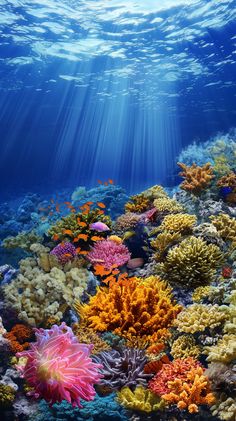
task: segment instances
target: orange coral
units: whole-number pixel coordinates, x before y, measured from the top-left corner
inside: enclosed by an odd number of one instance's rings
[[[29,342],[27,341],[31,338],[33,333],[31,328],[22,324],[16,324],[11,330],[11,331],[5,334],[4,336],[7,340],[8,338],[10,348],[13,353],[21,352],[29,347]]]
[[[89,326],[97,331],[105,331],[109,330],[130,340],[134,337],[141,337],[145,339],[150,343],[160,341],[160,336],[164,336],[168,333],[168,329],[172,324],[177,315],[181,310],[182,307],[172,302],[171,288],[167,284],[158,277],[151,276],[145,280],[142,280],[137,278],[127,279],[126,282],[112,284],[109,288],[99,288],[96,295],[90,298],[90,302],[85,305],[75,305],[75,307],[82,317],[87,321]]]
[[[217,183],[217,186],[222,187],[229,187],[236,188],[236,174],[233,172],[230,173],[220,178]]]
[[[198,405],[210,405],[215,402],[215,398],[213,393],[211,392],[210,385],[208,378],[204,374],[204,369],[200,366],[191,369],[187,374],[186,379],[182,379],[178,378],[172,381],[168,381],[168,385],[169,393],[162,395],[163,399],[172,404],[177,404],[177,407],[181,410],[187,410],[191,413],[195,413],[198,412]]]
[[[210,163],[207,163],[201,167],[193,163],[192,166],[188,166],[183,163],[178,163],[178,166],[183,170],[178,174],[185,179],[180,186],[182,189],[194,194],[197,195],[205,188],[209,185],[211,181],[214,177],[213,170]]]
[[[144,367],[144,373],[149,374],[155,374],[162,369],[163,365],[169,363],[170,363],[169,357],[166,355],[162,355],[160,359],[152,361],[147,362]]]
[[[131,196],[131,202],[127,202],[125,206],[125,211],[128,212],[140,213],[144,212],[148,209],[150,208],[151,203],[149,199],[147,198],[142,194],[137,194],[139,195]]]

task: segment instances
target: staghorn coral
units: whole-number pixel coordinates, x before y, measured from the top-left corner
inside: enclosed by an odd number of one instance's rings
[[[217,304],[213,305],[199,304],[195,303],[184,309],[179,313],[174,323],[178,331],[188,333],[204,332],[208,328],[213,329],[222,324],[227,319],[227,315]]]
[[[12,387],[9,385],[1,383],[0,386],[0,408],[3,408],[11,406],[15,398],[16,390]]]
[[[181,212],[184,210],[182,205],[175,200],[167,197],[160,197],[162,198],[155,199],[153,203],[158,212],[169,213],[176,213]]]
[[[149,413],[153,411],[161,410],[165,408],[164,400],[158,397],[149,390],[140,385],[136,387],[133,392],[129,387],[125,387],[120,390],[117,394],[117,400],[119,404],[123,406],[127,409],[135,411],[139,411]]]
[[[130,212],[128,212],[118,217],[113,227],[114,231],[118,234],[122,235],[127,231],[134,229],[136,227],[140,220],[140,215]]]
[[[192,236],[182,241],[179,245],[172,248],[168,251],[165,262],[160,264],[160,269],[162,270],[164,277],[168,279],[168,281],[174,284],[178,284],[186,288],[192,288],[209,284],[214,278],[217,269],[221,264],[223,256],[220,250],[216,245],[208,244],[203,239]]]
[[[18,234],[19,235],[14,236],[10,236],[5,238],[2,243],[2,246],[8,249],[20,248],[27,251],[30,251],[30,246],[34,243],[38,243],[43,239],[33,231],[27,232],[23,231]]]
[[[196,345],[196,342],[193,336],[183,335],[179,337],[173,342],[173,343],[171,347],[171,355],[172,355],[174,359],[182,358],[186,358],[189,356],[194,358],[198,358],[201,352],[201,351],[200,347]]]
[[[74,333],[80,342],[88,345],[93,344],[93,348],[90,352],[95,355],[101,352],[111,350],[111,348],[106,341],[102,339],[93,329],[89,328],[85,325],[83,323],[77,324],[79,323],[75,323],[72,327]]]
[[[210,292],[211,292],[213,287],[208,285],[207,286],[199,287],[195,289],[192,295],[192,298],[193,302],[200,302],[205,299],[209,297]]]
[[[82,407],[80,400],[82,398],[88,401],[92,400],[96,393],[93,386],[100,381],[101,375],[98,370],[102,368],[102,366],[93,362],[89,356],[93,345],[85,345],[78,342],[71,329],[64,322],[59,326],[55,325],[49,330],[39,329],[35,329],[36,342],[32,344],[29,350],[17,354],[18,357],[26,357],[27,361],[25,366],[20,366],[19,369],[22,375],[33,389],[28,394],[37,398],[41,397],[51,404],[56,402],[60,402],[64,399],[74,406]],[[74,358],[77,353],[78,358]]]
[[[144,212],[149,209],[151,205],[151,201],[146,197],[145,198],[144,194],[139,194],[137,195],[131,196],[130,199],[132,201],[127,202],[125,206],[125,211],[128,212],[138,213],[139,214]]]
[[[129,339],[133,337],[142,337],[148,341],[157,341],[158,337],[165,336],[168,328],[172,325],[174,319],[182,308],[173,302],[172,303],[171,288],[158,277],[152,276],[143,281],[135,278],[122,284],[117,283],[108,288],[99,288],[96,295],[90,298],[89,303],[83,306],[79,306],[77,310],[82,317],[86,320],[89,326],[97,331],[102,331],[110,330],[117,334]]]
[[[121,266],[128,262],[131,256],[127,247],[123,244],[119,244],[116,242],[108,239],[106,240],[102,240],[96,243],[87,256],[88,260],[94,265],[98,264],[102,264],[106,270],[112,269],[112,267],[117,266]]]
[[[221,214],[219,215],[210,217],[212,223],[216,228],[223,240],[228,241],[236,242],[236,220],[235,218],[231,218],[229,215],[225,214]]]
[[[151,241],[151,246],[155,251],[154,257],[156,261],[160,262],[164,260],[166,252],[166,251],[170,246],[175,244],[179,242],[181,239],[181,235],[179,232],[171,233],[167,231],[163,231],[165,232],[160,233],[155,239]]]
[[[214,362],[221,362],[226,364],[231,362],[236,359],[236,335],[234,334],[225,334],[217,343],[216,345],[208,347],[205,347],[204,353],[208,355],[207,357],[207,361]]]
[[[65,273],[60,269],[55,267],[47,274],[38,267],[36,259],[28,258],[20,261],[20,274],[9,284],[3,287],[6,302],[9,306],[16,310],[20,319],[25,321],[33,326],[40,325],[51,316],[53,316],[60,320],[62,316],[61,305],[72,306],[75,299],[81,297],[83,293],[87,288],[89,277],[89,272],[83,268],[73,268]]]
[[[16,353],[28,348],[29,346],[29,342],[28,342],[32,337],[33,333],[31,328],[22,324],[16,324],[11,330],[11,331],[5,334],[4,337],[9,341],[9,345],[10,349],[13,353]]]
[[[180,410],[187,410],[191,413],[195,413],[199,411],[198,405],[210,405],[215,402],[215,398],[211,390],[209,381],[205,375],[202,367],[196,367],[187,372],[186,379],[178,378],[168,382],[169,393],[162,395],[163,399],[170,404],[176,404]]]
[[[192,232],[193,228],[197,221],[197,217],[194,215],[180,213],[176,214],[173,214],[165,216],[165,217],[161,224],[159,228],[159,231],[166,231],[172,233],[178,233],[183,234],[181,235],[187,234]]]
[[[211,411],[213,415],[223,421],[235,421],[236,419],[236,402],[234,398],[228,396],[224,393],[223,393],[218,396],[217,397],[215,404],[211,406]]]
[[[178,163],[178,165],[182,171],[178,174],[185,179],[180,186],[180,188],[195,195],[199,195],[201,192],[203,190],[210,185],[211,182],[214,177],[213,170],[210,163],[207,163],[201,167],[193,163],[192,166],[188,166],[183,163]]]
[[[138,349],[124,348],[120,350],[112,350],[108,352],[105,351],[96,356],[92,357],[94,361],[103,367],[101,371],[103,377],[100,382],[101,385],[111,390],[119,390],[125,386],[133,388],[138,384],[145,386],[150,378],[150,374],[145,374],[143,370],[147,360],[144,351]]]

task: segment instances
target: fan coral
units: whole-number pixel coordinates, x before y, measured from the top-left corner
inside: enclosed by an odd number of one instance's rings
[[[125,232],[134,229],[140,220],[140,215],[130,212],[128,212],[118,217],[114,225],[114,228],[115,232],[122,235]]]
[[[162,198],[155,199],[153,204],[158,211],[159,212],[175,213],[182,212],[183,210],[183,206],[174,199],[164,197]]]
[[[216,362],[221,362],[226,364],[231,362],[236,359],[236,335],[232,334],[225,334],[217,343],[215,346],[206,347],[204,353],[208,354],[207,361]]]
[[[59,244],[49,253],[52,255],[56,256],[60,264],[65,265],[68,261],[73,260],[73,259],[76,255],[76,248],[70,242],[66,242],[64,243]]]
[[[225,321],[227,317],[227,313],[221,310],[221,309],[217,304],[211,305],[199,304],[195,303],[184,309],[179,313],[176,320],[175,320],[174,324],[180,332],[193,333],[204,331],[208,328],[213,329],[221,324]]]
[[[198,358],[201,352],[201,351],[200,347],[196,345],[196,343],[195,339],[191,336],[186,335],[182,335],[173,342],[171,349],[171,355],[176,359],[181,358],[186,358],[189,356],[194,358]]]
[[[83,323],[77,324],[77,323],[72,326],[73,331],[77,337],[80,342],[86,344],[93,344],[92,354],[97,354],[103,351],[109,351],[111,348],[106,341],[102,339],[94,330],[89,328],[85,325]]]
[[[98,289],[97,294],[90,298],[90,302],[79,309],[81,316],[88,322],[89,326],[98,331],[103,331],[110,330],[129,339],[132,337],[145,337],[147,341],[154,340],[166,335],[168,327],[172,325],[174,319],[182,307],[172,302],[171,289],[167,284],[157,277],[152,276],[143,281],[136,278],[123,284],[113,284],[109,289],[105,288]]]
[[[228,241],[236,242],[236,220],[235,218],[231,218],[229,215],[225,214],[221,214],[219,215],[210,217],[212,223],[216,228],[223,240]]]
[[[115,242],[111,240],[104,240],[97,242],[87,256],[88,260],[94,265],[103,263],[102,264],[106,270],[112,269],[112,267],[117,266],[121,266],[128,262],[131,256],[128,249],[125,245]]]
[[[170,246],[174,245],[180,241],[181,239],[181,234],[178,232],[172,233],[165,231],[161,233],[155,238],[155,239],[151,241],[151,247],[156,251],[154,255],[155,260],[159,262],[162,261],[165,257],[166,251]]]
[[[117,393],[117,400],[119,404],[130,410],[144,412],[148,413],[159,410],[164,409],[165,405],[164,400],[163,400],[149,390],[140,385],[136,387],[133,392],[129,387],[124,387],[121,391]]]
[[[167,277],[169,281],[187,288],[192,288],[208,284],[212,281],[216,272],[222,261],[223,256],[220,250],[216,245],[208,244],[202,239],[191,236],[182,241],[178,246],[171,248],[168,252],[165,262],[160,264],[160,267],[165,277]]]
[[[162,223],[159,228],[159,230],[163,231],[167,231],[173,233],[177,233],[186,234],[192,231],[193,228],[197,221],[196,215],[192,215],[179,213],[180,214],[173,214],[165,216],[165,217]]]
[[[150,378],[150,375],[144,373],[143,369],[147,360],[144,351],[136,349],[126,348],[121,349],[123,350],[114,350],[107,352],[105,351],[98,355],[93,357],[93,360],[97,363],[103,366],[103,369],[101,370],[103,377],[100,382],[101,385],[106,387],[111,390],[120,390],[123,386],[127,386],[133,388],[138,384],[145,386]]]
[[[28,258],[20,262],[20,274],[9,284],[4,286],[5,301],[17,311],[19,318],[34,326],[41,324],[51,316],[55,316],[59,321],[62,316],[61,306],[65,305],[72,305],[75,299],[81,297],[83,293],[87,288],[89,273],[85,268],[74,268],[65,273],[61,270],[55,267],[48,273],[43,272],[37,265],[37,261],[32,258]]]
[[[168,382],[169,393],[162,395],[163,399],[169,403],[176,404],[179,409],[183,410],[187,409],[190,413],[194,413],[198,412],[198,405],[210,405],[215,402],[215,398],[211,390],[209,381],[205,375],[202,367],[196,367],[187,372],[186,379],[180,378]]]
[[[131,196],[130,199],[131,201],[126,203],[125,207],[125,211],[128,212],[140,213],[144,212],[148,209],[150,208],[151,204],[150,200],[142,194],[137,194],[139,195]]]
[[[4,384],[0,384],[0,406],[1,408],[10,406],[14,400],[15,398],[15,394],[16,392],[14,388],[8,385]]]
[[[220,394],[222,395],[216,397],[218,398],[216,402],[211,408],[212,414],[216,417],[223,421],[235,421],[236,417],[236,403],[234,398],[230,397],[229,397],[224,393]]]
[[[27,361],[25,367],[19,367],[22,375],[33,389],[29,394],[37,398],[43,398],[50,403],[61,402],[64,398],[74,406],[81,407],[80,399],[82,398],[88,401],[93,399],[96,393],[93,386],[94,384],[99,382],[102,376],[99,372],[102,366],[93,362],[89,355],[93,345],[85,345],[78,342],[71,329],[64,322],[60,326],[55,325],[49,330],[35,329],[36,342],[31,345],[29,350],[17,354],[18,357],[26,357]]]
[[[192,166],[188,166],[183,163],[178,163],[178,166],[183,170],[178,174],[185,179],[180,186],[182,189],[187,191],[195,195],[199,195],[204,188],[208,187],[214,177],[213,170],[210,163],[207,163],[201,167],[193,163]]]
[[[4,336],[9,342],[9,346],[12,352],[15,353],[22,351],[28,348],[29,344],[28,340],[31,338],[33,333],[31,328],[22,324],[17,324],[11,329],[12,330],[4,335]]]

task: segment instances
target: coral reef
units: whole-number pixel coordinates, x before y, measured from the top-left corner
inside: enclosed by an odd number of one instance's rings
[[[122,235],[127,231],[133,230],[136,227],[140,220],[140,215],[130,212],[126,212],[128,213],[123,214],[117,218],[117,219],[114,225],[113,226],[114,231],[119,234]]]
[[[22,324],[17,324],[11,329],[12,330],[4,335],[4,336],[8,341],[10,349],[14,354],[28,348],[29,346],[29,341],[32,337],[33,336],[33,332],[31,328]]]

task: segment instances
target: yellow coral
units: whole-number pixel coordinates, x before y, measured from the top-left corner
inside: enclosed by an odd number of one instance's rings
[[[155,239],[151,241],[151,247],[156,251],[154,255],[155,260],[157,261],[161,261],[164,259],[166,250],[169,246],[174,244],[180,240],[181,238],[181,234],[177,232],[173,233],[172,233],[165,231],[161,233],[155,238]]]
[[[137,194],[139,195],[131,196],[131,201],[126,203],[125,207],[125,211],[128,212],[141,213],[146,211],[150,206],[150,202],[148,198],[147,198],[142,194]]]
[[[217,216],[211,216],[210,218],[212,223],[216,228],[223,240],[235,242],[236,240],[236,219],[226,214],[221,214]]]
[[[202,190],[206,188],[211,182],[214,177],[213,170],[210,163],[207,163],[201,167],[196,165],[195,162],[192,166],[188,166],[183,163],[178,163],[179,167],[183,170],[178,174],[185,179],[180,186],[182,189],[187,191],[196,195],[200,194]]]
[[[213,329],[218,326],[222,324],[227,318],[227,314],[223,311],[221,311],[219,305],[211,305],[199,304],[195,303],[184,309],[180,312],[175,321],[174,324],[180,332],[191,333],[205,331],[206,328],[211,328]]]
[[[135,278],[131,281],[128,280],[124,283],[114,283],[110,288],[99,288],[95,296],[91,297],[89,303],[85,305],[74,305],[79,313],[88,324],[92,328],[97,331],[103,331],[110,330],[117,334],[125,337],[130,340],[133,337],[142,337],[149,341],[153,341],[158,342],[160,336],[166,335],[168,328],[172,325],[173,321],[182,307],[172,302],[171,288],[158,277],[152,276],[144,280]]]
[[[164,198],[159,198],[154,200],[154,207],[160,212],[176,213],[184,211],[183,210],[183,206],[180,204],[174,199],[172,199],[168,197],[162,197]]]
[[[168,280],[170,282],[181,285],[185,287],[191,287],[191,288],[208,284],[213,280],[217,268],[221,265],[223,256],[218,246],[211,244],[207,244],[203,239],[192,236],[182,241],[178,246],[173,247],[169,250],[164,263],[160,263],[160,269],[162,270],[163,274]]]
[[[144,197],[148,198],[149,200],[153,202],[156,199],[168,198],[168,196],[164,189],[161,185],[155,185],[150,188],[149,188],[141,193]]]
[[[168,382],[169,393],[162,396],[167,402],[173,404],[177,404],[177,407],[181,410],[187,410],[191,413],[195,413],[198,412],[198,405],[209,405],[215,403],[215,398],[213,394],[210,389],[209,381],[205,375],[204,377],[204,371],[202,367],[194,368],[187,373],[187,381],[184,379],[177,379]]]
[[[218,396],[217,395],[217,400],[214,405],[211,406],[211,411],[213,415],[223,421],[235,421],[236,419],[236,403],[234,398],[228,396],[224,393],[223,393]]]
[[[75,323],[72,328],[75,334],[78,338],[81,343],[89,344],[93,344],[92,354],[97,354],[104,351],[108,351],[112,348],[108,345],[108,343],[103,340],[93,329],[87,327],[85,323],[79,323],[81,324]]]
[[[230,172],[231,169],[229,163],[228,165],[228,160],[226,156],[224,155],[220,155],[214,159],[214,172],[219,176],[223,176]]]
[[[182,335],[173,342],[171,349],[171,355],[175,358],[173,359],[181,358],[185,358],[189,357],[189,356],[197,359],[201,352],[200,347],[196,345],[195,339],[191,336],[186,335]]]
[[[236,359],[236,335],[234,334],[226,334],[217,342],[218,343],[214,346],[205,347],[204,354],[208,354],[207,361],[216,362],[229,363],[235,359]]]
[[[203,299],[209,296],[210,292],[211,292],[212,288],[211,286],[202,286],[195,289],[192,295],[192,300],[195,302],[199,302]]]
[[[117,400],[119,404],[130,410],[139,411],[149,413],[155,411],[164,409],[165,405],[164,400],[159,397],[150,391],[151,390],[146,389],[142,386],[137,386],[133,393],[129,387],[122,388],[117,394]]]
[[[173,214],[165,216],[165,217],[161,224],[159,228],[160,231],[168,231],[168,232],[185,234],[191,232],[193,228],[197,221],[196,215],[192,215],[180,213],[178,214]]]
[[[0,407],[7,407],[11,405],[15,398],[15,391],[11,386],[4,384],[0,384]]]

